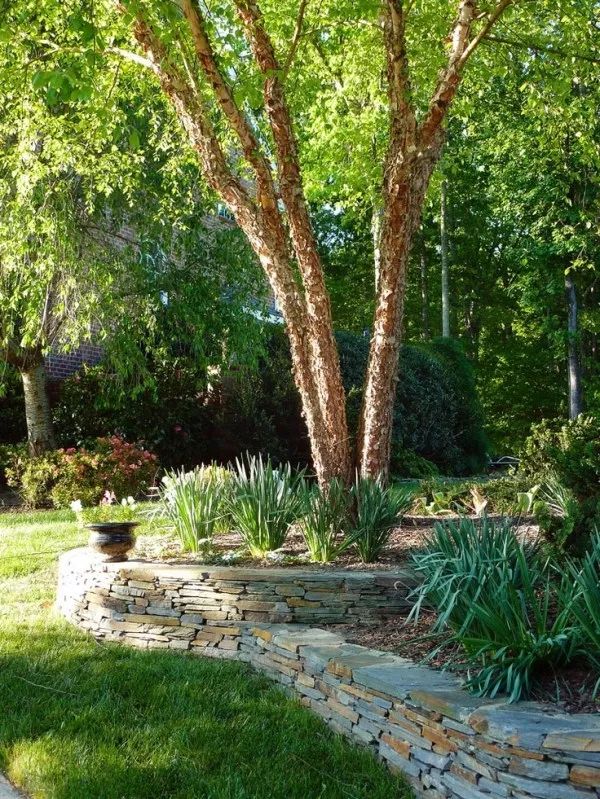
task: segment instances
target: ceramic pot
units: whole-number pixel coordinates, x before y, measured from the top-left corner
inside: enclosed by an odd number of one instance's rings
[[[133,530],[139,522],[100,522],[87,524],[86,528],[91,529],[88,545],[94,551],[104,556],[104,560],[113,561],[127,560],[127,553],[133,548],[135,541]]]

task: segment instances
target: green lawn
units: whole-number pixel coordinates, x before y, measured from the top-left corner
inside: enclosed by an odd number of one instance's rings
[[[408,789],[364,751],[333,735],[319,719],[242,664],[211,661],[189,655],[145,652],[98,644],[57,617],[52,611],[57,552],[81,544],[87,536],[73,523],[70,511],[0,515],[0,706],[0,769],[35,798],[54,799],[245,799],[396,798],[408,796]]]

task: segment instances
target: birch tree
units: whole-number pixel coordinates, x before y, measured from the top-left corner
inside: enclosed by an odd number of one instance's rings
[[[297,133],[303,118],[294,118],[288,90],[297,73],[297,52],[304,40],[311,40],[336,81],[336,66],[330,62],[329,42],[342,32],[345,24],[337,17],[340,30],[311,28],[324,14],[322,6],[311,19],[310,0],[284,4],[243,0],[204,5],[196,0],[181,0],[175,5],[149,1],[122,4],[140,50],[115,47],[114,52],[153,70],[198,155],[206,180],[235,216],[264,269],[285,320],[290,342],[295,380],[301,396],[316,472],[322,485],[336,475],[348,480],[355,466],[365,478],[387,476],[392,416],[402,324],[406,271],[412,238],[419,224],[425,194],[444,142],[444,125],[469,59],[513,1],[507,0],[477,4],[472,0],[438,3],[427,11],[420,3],[391,0],[360,2],[356,23],[373,31],[382,54],[389,131],[382,167],[381,218],[377,250],[379,263],[376,303],[360,423],[355,446],[351,446],[330,305],[307,203]],[[446,27],[437,44],[444,52],[444,62],[423,107],[415,103],[407,43],[412,23],[429,16],[434,31]],[[255,76],[261,96],[243,93],[243,76]],[[281,18],[294,20],[284,49]],[[335,167],[343,174],[343,162]]]

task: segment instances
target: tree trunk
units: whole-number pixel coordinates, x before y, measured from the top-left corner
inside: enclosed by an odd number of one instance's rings
[[[382,218],[382,209],[378,205],[374,205],[372,210],[371,223],[371,232],[373,244],[374,260],[375,291],[378,291],[380,271],[381,253],[380,245]]]
[[[20,371],[23,383],[29,449],[32,456],[36,456],[55,448],[55,440],[46,383],[46,376],[43,361],[36,359],[35,363],[22,367]]]
[[[428,271],[427,256],[424,233],[421,236],[420,259],[420,282],[421,304],[422,334],[422,339],[427,341],[430,337],[429,316],[428,281]]]
[[[362,477],[386,480],[388,475],[396,388],[397,382],[407,270],[412,238],[419,224],[426,191],[433,169],[438,160],[442,142],[441,137],[428,151],[427,156],[406,164],[402,175],[385,188],[388,197],[382,221],[380,278],[359,428],[357,464]]]
[[[302,400],[317,474],[322,487],[334,475],[350,480],[351,462],[343,386],[323,271],[303,189],[299,155],[284,85],[291,60],[281,69],[257,0],[233,0],[257,67],[262,76],[264,109],[275,149],[263,147],[243,109],[237,104],[228,73],[223,72],[212,48],[200,3],[183,0],[183,13],[187,19],[198,65],[212,91],[212,105],[198,83],[186,54],[174,55],[138,8],[133,33],[148,58],[118,50],[122,54],[149,67],[158,77],[164,92],[172,102],[210,184],[232,212],[266,272],[287,325],[291,346],[294,374]],[[357,462],[364,477],[387,477],[407,266],[411,240],[420,217],[426,189],[444,140],[442,125],[457,90],[465,62],[512,0],[499,0],[489,12],[478,15],[475,0],[458,0],[457,15],[447,40],[450,44],[447,63],[440,74],[427,111],[419,124],[412,104],[405,32],[406,16],[402,0],[386,0],[383,9],[390,121],[390,140],[386,157],[378,259],[377,298],[358,438]],[[238,142],[255,178],[252,191],[226,154],[213,123],[215,107]],[[476,32],[471,29],[476,17],[480,23]],[[296,21],[300,32],[304,13]]]
[[[567,306],[568,354],[568,380],[569,402],[569,418],[574,419],[582,413],[582,390],[581,367],[577,337],[578,333],[578,308],[575,282],[572,274],[568,273],[565,277],[565,287]]]
[[[440,219],[441,272],[442,300],[442,337],[450,337],[450,309],[449,286],[449,253],[448,230],[447,197],[447,183],[443,178],[441,188]]]

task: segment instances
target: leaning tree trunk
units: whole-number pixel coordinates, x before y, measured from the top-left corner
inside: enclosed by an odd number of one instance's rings
[[[55,440],[47,390],[46,377],[43,361],[36,359],[33,363],[23,366],[20,371],[23,384],[28,440],[31,455],[36,456],[55,448]]]

